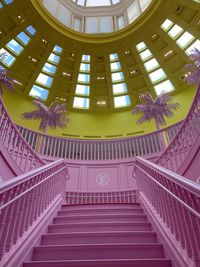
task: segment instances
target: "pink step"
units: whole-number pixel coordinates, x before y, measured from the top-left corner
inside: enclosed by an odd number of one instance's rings
[[[147,219],[146,215],[131,214],[127,215],[115,214],[91,214],[89,215],[77,215],[59,216],[54,218],[54,222],[55,224],[66,223],[70,222],[68,223],[89,222],[117,222],[146,222],[147,220]]]
[[[73,210],[86,210],[90,209],[94,210],[99,209],[105,209],[103,210],[109,209],[107,210],[114,209],[120,209],[122,210],[127,209],[131,210],[141,208],[140,204],[138,203],[134,203],[136,204],[93,204],[83,205],[62,205],[61,210],[68,210],[66,211]]]
[[[134,259],[161,258],[164,256],[163,253],[162,245],[153,243],[151,244],[135,244],[123,243],[121,244],[91,244],[75,245],[71,245],[45,246],[35,247],[33,255],[33,261],[58,260],[75,260],[78,258],[79,260],[96,259]]]
[[[125,232],[112,232],[90,233],[92,232],[84,233],[79,232],[64,234],[47,234],[42,237],[42,245],[57,245],[78,244],[89,244],[96,243],[100,244],[105,243],[126,243],[124,242],[133,243],[156,243],[157,241],[155,232],[138,232],[140,231],[134,232],[130,232],[132,231],[127,232],[123,231]]]
[[[151,224],[147,222],[133,222],[129,223],[125,222],[103,222],[105,223],[99,222],[87,223],[83,223],[79,222],[81,223],[73,223],[55,224],[49,225],[48,232],[51,233],[68,233],[77,231],[78,232],[93,232],[118,231],[151,231]]]
[[[24,263],[23,267],[171,267],[171,265],[170,260],[166,259],[127,259],[129,260],[122,259],[124,260],[118,259],[110,259],[106,260],[84,260],[78,261],[80,260],[68,261],[39,261],[28,262]]]
[[[144,214],[143,210],[141,207],[133,208],[134,209],[127,208],[129,209],[115,208],[105,209],[102,207],[101,209],[100,207],[96,209],[95,208],[89,209],[83,208],[85,209],[69,209],[71,210],[64,209],[58,212],[58,216],[78,215],[83,215],[88,214],[86,215],[93,214],[119,214],[123,215],[132,214]]]

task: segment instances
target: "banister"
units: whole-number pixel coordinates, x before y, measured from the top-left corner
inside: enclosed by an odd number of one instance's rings
[[[20,243],[24,236],[27,237],[32,226],[40,222],[48,209],[59,199],[64,199],[66,180],[69,178],[66,164],[64,160],[59,160],[54,162],[36,169],[12,179],[0,185],[0,262],[0,266],[3,260],[5,261],[8,254],[14,245],[18,245],[20,248]]]
[[[1,113],[0,118],[0,139],[5,148],[15,164],[21,173],[23,173],[40,166],[42,166],[46,163],[39,156],[31,147],[21,135],[18,129],[15,124],[14,124],[10,118],[6,108],[2,100],[2,98],[0,98],[0,109]]]
[[[200,125],[199,127],[200,121],[199,115],[200,93],[200,82],[199,84],[195,96],[190,109],[178,132],[177,132],[172,141],[165,149],[157,159],[155,162],[159,165],[165,167],[181,174],[183,174],[181,170],[182,165],[185,160],[186,160],[189,153],[192,148],[195,144],[199,136],[200,132]]]
[[[200,185],[174,172],[156,164],[156,163],[151,162],[140,157],[137,157],[136,160],[136,167],[137,169],[138,165],[139,162],[145,165],[154,170],[158,173],[162,175],[167,179],[172,181],[177,184],[183,187],[189,191],[197,195],[198,196],[200,196]]]

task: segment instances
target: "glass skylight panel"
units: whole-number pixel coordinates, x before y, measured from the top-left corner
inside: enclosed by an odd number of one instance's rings
[[[141,42],[136,45],[136,49],[139,51],[143,50],[147,48],[145,43],[143,42]]]
[[[56,45],[53,50],[53,52],[62,53],[62,48],[60,46]]]
[[[128,95],[124,95],[126,96],[120,96],[114,97],[114,104],[115,108],[118,108],[128,106],[130,105],[130,99]]]
[[[81,23],[82,23],[80,18],[75,18],[74,21],[74,30],[79,31],[81,31]]]
[[[37,78],[36,82],[37,82],[46,86],[49,87],[52,85],[53,79],[53,78],[49,76],[42,73],[41,72]]]
[[[89,83],[90,81],[90,75],[88,74],[79,73],[78,78],[78,82],[80,82]]]
[[[118,28],[121,29],[125,27],[125,24],[124,15],[122,15],[117,18]]]
[[[146,50],[142,52],[139,54],[142,60],[145,61],[153,56],[149,49],[146,49]]]
[[[8,48],[18,55],[19,54],[21,53],[24,48],[17,42],[13,39],[8,43],[7,43],[6,47]]]
[[[45,63],[44,67],[43,67],[42,71],[52,74],[56,74],[55,73],[57,69],[57,67],[49,63]]]
[[[29,34],[34,35],[36,33],[36,29],[30,25],[26,28],[26,30]]]
[[[122,72],[116,72],[118,73],[113,73],[111,74],[112,80],[112,82],[116,82],[124,80],[124,76]]]
[[[113,27],[113,17],[111,16],[103,16],[99,17],[99,32],[102,33],[106,33],[113,32],[114,28]]]
[[[110,61],[113,61],[118,59],[118,54],[116,53],[112,54],[110,54],[109,57]]]
[[[150,79],[152,83],[154,83],[158,82],[158,81],[163,79],[167,77],[165,73],[162,69],[159,69],[149,74]]]
[[[17,37],[24,45],[27,45],[30,40],[30,37],[26,34],[23,32],[22,32],[18,34]]]
[[[161,94],[163,92],[170,92],[174,90],[174,87],[170,80],[166,80],[168,81],[165,81],[155,86],[154,87],[155,91],[157,95],[157,96]]]
[[[119,94],[126,93],[127,92],[127,88],[125,83],[121,83],[117,84],[113,84],[112,86],[113,88],[113,94]]]
[[[4,0],[4,1],[6,4],[7,5],[11,4],[12,2],[13,4],[13,0]]]
[[[148,7],[151,2],[151,0],[141,0],[139,1],[142,11],[143,11]]]
[[[191,54],[191,50],[193,50],[195,48],[199,48],[200,46],[200,40],[196,40],[185,52],[186,52],[186,54],[190,55]]]
[[[80,61],[89,62],[90,62],[90,55],[82,55],[82,60]]]
[[[80,67],[80,71],[85,71],[89,72],[90,70],[90,64],[81,63]]]
[[[56,64],[58,64],[60,60],[60,56],[57,55],[53,53],[51,53],[48,59],[48,61],[50,61]]]
[[[82,85],[78,84],[77,83],[76,88],[75,94],[84,95],[89,95],[90,91],[90,87],[87,85]]]
[[[194,36],[187,32],[186,32],[175,42],[182,48],[184,48],[188,45],[194,40]]]
[[[89,107],[89,98],[78,97],[74,97],[73,107],[75,108],[79,108],[88,109]]]
[[[89,6],[87,7],[91,6],[95,7],[96,6],[110,6],[111,4],[110,0],[87,0],[86,2],[86,6]]]
[[[42,100],[46,100],[48,97],[49,91],[41,87],[34,85],[33,86],[29,94],[31,96],[38,99]]]
[[[4,53],[5,52],[7,56],[4,58],[3,63],[5,65],[9,67],[15,62],[16,58],[9,53],[8,51],[3,48],[1,49],[0,50],[0,54]]]
[[[179,26],[178,25],[174,25],[170,31],[168,33],[172,38],[176,38],[182,31],[183,33],[183,28],[182,28]]]
[[[77,4],[83,6],[85,5],[85,1],[87,0],[77,0]]]
[[[147,72],[151,71],[156,68],[159,67],[159,64],[155,58],[152,59],[144,63],[145,68],[147,71]]]
[[[168,19],[167,18],[161,26],[165,31],[168,31],[170,27],[174,24],[171,20]]]
[[[111,71],[115,71],[121,69],[121,67],[120,62],[114,62],[110,63],[110,65]]]
[[[138,5],[137,1],[135,1],[127,8],[127,12],[129,23],[133,22],[140,14],[139,6]]]

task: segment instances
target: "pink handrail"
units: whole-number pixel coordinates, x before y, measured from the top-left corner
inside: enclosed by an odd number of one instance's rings
[[[155,154],[160,153],[164,149],[163,145],[167,146],[171,141],[179,129],[183,121],[166,128],[149,134],[133,137],[120,139],[104,140],[85,140],[56,137],[43,134],[17,125],[20,132],[25,139],[30,145],[34,149],[42,156],[49,156],[55,158],[62,158],[78,160],[111,160],[128,158],[132,158],[136,156],[141,155]]]
[[[157,214],[162,221],[162,222],[168,229],[166,234],[181,244],[182,249],[186,250],[188,259],[190,259],[194,262],[193,266],[198,267],[200,262],[200,205],[199,207],[200,199],[200,186],[173,172],[168,170],[148,161],[138,157],[136,161],[136,176],[140,200],[146,203],[153,214]]]
[[[35,168],[39,167],[44,165],[45,163],[24,139],[21,135],[15,124],[14,124],[10,118],[1,98],[0,99],[0,140],[9,154],[12,159],[21,173],[24,173]]]
[[[66,179],[69,179],[68,171],[64,160],[58,160],[58,161],[36,169],[5,182],[0,185],[0,261],[1,261],[6,253],[8,253],[15,244],[20,243],[20,239],[28,232],[31,226],[39,220],[45,211],[58,196],[64,196],[65,191]]]
[[[182,165],[187,158],[189,153],[194,146],[200,134],[200,111],[199,107],[200,103],[200,83],[199,85],[196,94],[189,112],[179,130],[172,141],[169,145],[157,159],[156,162],[159,165],[167,168],[168,169],[172,170],[181,174],[180,169]]]

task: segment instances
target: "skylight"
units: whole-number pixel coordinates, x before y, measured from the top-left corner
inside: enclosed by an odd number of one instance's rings
[[[76,108],[88,109],[89,107],[89,98],[78,97],[74,97],[73,107]]]
[[[165,81],[155,86],[154,87],[156,94],[159,95],[163,92],[170,92],[174,90],[174,87],[170,80],[166,80],[168,81]]]
[[[123,95],[125,96],[120,96],[114,97],[114,104],[115,108],[119,108],[127,106],[131,105],[130,104],[130,99],[128,95]]]
[[[120,2],[121,1],[123,0],[71,0],[78,5],[88,7],[96,7],[109,6],[114,5]]]
[[[41,87],[34,85],[33,86],[29,94],[29,95],[33,97],[44,101],[45,99],[46,101],[49,93],[49,91]]]

